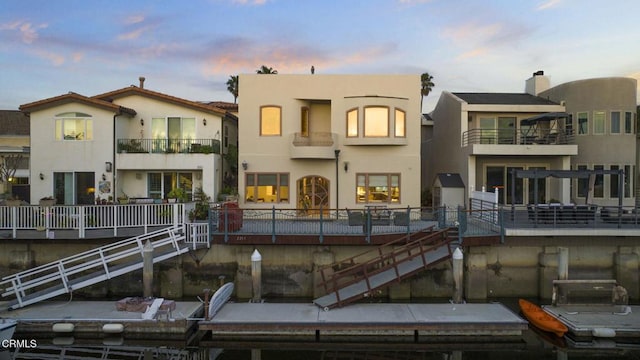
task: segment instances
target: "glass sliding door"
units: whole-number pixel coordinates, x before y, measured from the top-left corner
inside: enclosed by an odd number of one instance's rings
[[[54,175],[54,196],[57,200],[57,204],[70,205],[89,205],[95,203],[95,185],[96,181],[94,172],[56,172]]]
[[[531,178],[528,179],[528,203],[532,204],[535,203],[539,204],[546,203],[546,178],[539,178],[537,179]],[[529,167],[529,170],[545,170],[545,167]],[[536,189],[536,181],[537,183],[537,200],[535,195]]]
[[[490,192],[494,192],[496,187],[500,189],[499,194],[498,200],[500,204],[504,204],[504,196],[505,174],[505,166],[488,166],[486,170],[486,191]]]
[[[498,144],[516,144],[516,117],[498,117]]]

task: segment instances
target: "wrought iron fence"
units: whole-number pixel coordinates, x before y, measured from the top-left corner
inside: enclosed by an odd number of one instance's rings
[[[220,154],[220,140],[214,139],[117,139],[117,153],[160,153],[164,154],[171,153],[185,153]]]

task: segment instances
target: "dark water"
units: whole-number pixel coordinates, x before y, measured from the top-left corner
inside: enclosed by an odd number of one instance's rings
[[[276,360],[300,359],[304,360],[327,359],[375,360],[398,359],[427,359],[450,360],[475,359],[551,359],[558,360],[573,359],[640,360],[640,341],[615,343],[606,339],[585,343],[576,343],[566,338],[562,339],[532,329],[523,332],[522,336],[507,339],[487,337],[439,338],[420,337],[416,343],[410,340],[402,342],[393,337],[373,340],[369,342],[351,342],[347,339],[330,343],[280,340],[246,341],[237,338],[232,341],[219,341],[206,336],[199,341],[199,346],[185,346],[185,339],[168,340],[139,340],[116,338],[37,338],[37,347],[11,348],[0,352],[0,360],[15,359],[136,359],[140,360],[163,359],[190,360]],[[502,303],[517,314],[517,299],[500,299]]]
[[[545,341],[528,331],[520,341],[507,343],[473,342],[406,344],[364,343],[353,344],[345,343],[327,343],[323,344],[267,342],[255,343],[220,343],[213,347],[175,347],[159,345],[132,344],[113,346],[82,344],[75,344],[71,346],[54,345],[39,341],[37,348],[5,351],[0,351],[0,359],[140,359],[229,360],[233,359],[262,360],[272,359],[276,360],[297,359],[309,360],[322,359],[429,359],[450,360],[473,359],[552,359],[556,360],[573,359],[640,359],[640,349],[610,348],[610,344],[593,345],[589,348],[579,347],[559,347]]]

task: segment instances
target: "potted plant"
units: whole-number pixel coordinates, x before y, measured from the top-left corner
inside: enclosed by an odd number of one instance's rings
[[[129,198],[127,194],[123,192],[122,193],[117,199],[119,204],[128,204],[129,202]]]
[[[55,205],[56,203],[56,198],[52,196],[48,196],[41,198],[39,201],[39,205],[43,207],[50,207]]]
[[[184,202],[188,200],[187,194],[184,189],[180,188],[173,188],[167,195],[167,199],[172,200],[170,199],[175,199],[172,201],[168,201],[171,202]]]
[[[22,200],[21,200],[13,195],[10,195],[10,196],[6,198],[5,203],[8,206],[19,206],[22,204]]]
[[[195,208],[189,211],[188,216],[190,221],[194,222],[198,220],[207,220],[209,215],[210,202],[211,198],[199,187],[194,190],[194,198],[196,201]]]

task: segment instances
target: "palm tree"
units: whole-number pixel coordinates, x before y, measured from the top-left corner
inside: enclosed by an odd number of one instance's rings
[[[239,82],[238,75],[231,75],[227,81],[226,83],[227,87],[227,89],[234,97],[234,104],[236,103],[239,92]]]
[[[422,113],[422,105],[424,97],[428,96],[432,89],[434,85],[433,80],[433,76],[426,72],[422,74],[421,75],[421,106],[420,110]]]
[[[255,72],[258,74],[278,74],[278,71],[272,68],[273,67],[268,67],[264,65],[263,65]]]

